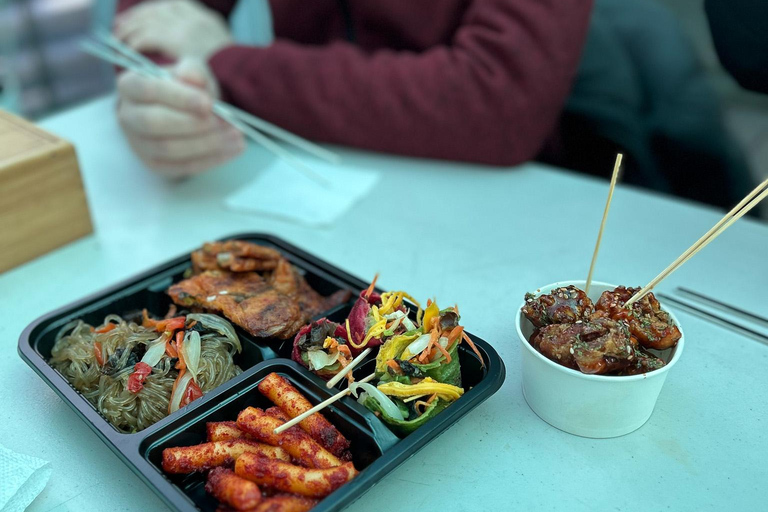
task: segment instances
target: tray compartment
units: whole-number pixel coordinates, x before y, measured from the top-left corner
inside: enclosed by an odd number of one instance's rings
[[[206,404],[193,412],[166,425],[147,436],[141,443],[139,450],[140,456],[150,463],[160,476],[171,483],[177,491],[202,510],[216,510],[217,501],[204,492],[205,474],[175,475],[166,474],[161,468],[162,452],[166,447],[188,446],[206,442],[206,423],[218,421],[234,421],[240,411],[250,406],[265,409],[274,405],[258,391],[257,385],[267,374],[275,372],[286,378],[314,404],[327,398],[333,393],[326,389],[323,383],[291,361],[277,359],[263,364],[250,376],[217,395],[216,400],[208,400]],[[358,412],[344,403],[324,409],[323,414],[352,442],[351,451],[355,468],[363,470],[380,457],[395,441],[390,435],[378,440],[365,426],[367,420]]]

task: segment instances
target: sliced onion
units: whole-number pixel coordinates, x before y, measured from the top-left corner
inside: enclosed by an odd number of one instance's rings
[[[438,342],[443,348],[447,348],[448,344],[448,338],[443,336],[438,340]]]
[[[141,361],[141,362],[145,363],[151,367],[153,367],[159,363],[165,353],[165,347],[168,337],[164,334],[148,344],[148,347]]]
[[[199,332],[189,330],[185,333],[182,345],[182,353],[184,361],[187,367],[188,372],[191,373],[193,379],[197,382],[197,377],[199,370],[201,351],[201,338]]]
[[[383,334],[387,336],[392,336],[397,328],[398,328],[401,322],[401,318],[397,318],[392,324]]]
[[[357,391],[361,388],[377,401],[385,413],[392,418],[402,421],[404,418],[401,412],[395,403],[388,397],[374,386],[368,383],[360,383],[354,382],[349,387],[352,393],[356,395]]]
[[[384,318],[388,320],[400,320],[402,324],[406,329],[406,332],[416,330],[416,326],[403,311],[398,310],[384,316]],[[396,323],[395,326],[400,324]]]
[[[328,366],[335,364],[340,355],[340,351],[334,351],[334,354],[329,354],[322,350],[308,350],[307,355],[309,362],[309,370],[320,370]]]
[[[183,376],[179,380],[176,386],[176,388],[171,398],[169,405],[169,414],[170,414],[176,411],[180,408],[180,404],[182,400],[186,390],[192,377],[191,372],[185,372]]]
[[[186,315],[187,321],[191,321],[195,320],[201,323],[203,327],[216,331],[226,337],[233,345],[236,349],[238,353],[242,351],[242,348],[238,337],[232,324],[217,315],[200,313]]]
[[[420,336],[410,344],[409,344],[405,352],[411,355],[419,354],[428,346],[431,336],[430,334],[424,334]]]

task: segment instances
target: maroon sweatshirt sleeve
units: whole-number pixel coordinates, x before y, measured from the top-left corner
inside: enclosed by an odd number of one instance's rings
[[[324,46],[310,46],[280,39],[267,48],[233,46],[221,50],[210,59],[210,65],[219,80],[225,99],[289,130],[316,140],[415,156],[472,161],[500,165],[512,165],[533,158],[553,129],[577,68],[591,10],[592,0],[473,0],[451,42],[420,53],[384,50],[367,53],[350,43],[338,42]]]

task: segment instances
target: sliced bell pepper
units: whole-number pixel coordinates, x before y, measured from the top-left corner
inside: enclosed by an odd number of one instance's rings
[[[102,349],[102,344],[99,342],[94,342],[94,354],[98,364],[100,367],[104,365],[104,361]]]
[[[203,396],[203,393],[199,387],[194,381],[195,380],[190,380],[186,390],[185,391],[179,407],[184,407],[193,401]]]
[[[134,372],[128,377],[127,389],[134,394],[140,392],[143,388],[144,382],[151,373],[152,369],[149,365],[143,362],[139,362],[134,367]]]
[[[426,309],[422,321],[422,332],[426,334],[431,330],[431,324],[433,320],[439,316],[439,309],[436,303],[431,302]]]

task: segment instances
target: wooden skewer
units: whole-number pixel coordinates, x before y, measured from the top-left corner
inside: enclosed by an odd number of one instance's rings
[[[331,163],[339,163],[340,159],[338,155],[292,133],[236,107],[217,100],[214,104],[220,110],[244,123],[271,135]],[[157,65],[145,56],[126,45],[107,31],[100,30],[95,32],[95,38],[102,43],[140,66],[146,70],[151,71],[159,77],[172,77],[171,73]]]
[[[714,226],[681,255],[671,264],[624,304],[628,307],[640,300],[664,279],[670,275],[704,247],[710,243],[735,222],[746,214],[768,196],[768,180],[765,180],[749,194],[735,207],[729,212]]]
[[[261,133],[247,125],[237,118],[221,104],[215,103],[213,110],[215,114],[232,125],[266,149],[285,161],[314,181],[325,187],[329,187],[329,181],[302,163],[282,147]],[[124,57],[110,53],[89,41],[82,41],[81,46],[84,51],[96,57],[111,63],[137,72],[146,76],[157,78],[172,79],[169,75],[146,69],[143,65],[138,64]]]
[[[360,364],[365,357],[372,351],[371,347],[368,347],[364,350],[345,367],[338,373],[327,382],[326,385],[327,388],[331,388],[337,384],[341,380],[354,370],[356,366]]]
[[[424,394],[420,395],[415,395],[401,400],[405,403],[408,403],[419,399],[422,398],[430,396],[430,394]]]
[[[616,157],[615,163],[611,179],[607,200],[601,222],[595,247],[589,270],[584,292],[588,295],[591,284],[594,269],[601,242],[602,236],[611,204],[614,191],[620,171],[623,154],[619,153]]]
[[[346,388],[308,410],[276,428],[273,432],[277,435],[297,424],[313,414],[323,409],[329,405],[339,400],[351,392],[351,388]],[[372,374],[359,381],[361,383],[365,383],[371,380],[376,376]]]
[[[314,181],[327,188],[330,184],[329,181],[310,168],[302,163],[289,152],[279,145],[267,137],[235,117],[216,103],[212,109],[217,115],[237,128],[243,133],[248,136],[268,150]]]

